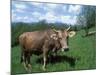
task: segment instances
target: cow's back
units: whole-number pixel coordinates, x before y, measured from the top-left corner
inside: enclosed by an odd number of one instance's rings
[[[49,40],[49,42],[51,41],[50,38],[51,35],[55,33],[52,29],[48,29],[48,30],[41,31],[27,32],[24,33],[20,35],[19,40],[20,43],[22,47],[26,50],[37,50],[35,51],[40,50],[44,47],[43,46],[45,41],[48,40]],[[53,40],[52,42],[54,42]],[[49,43],[47,44],[49,45]]]
[[[19,41],[22,47],[28,50],[33,50],[31,49],[37,50],[41,49],[42,45],[43,47],[44,42],[47,38],[47,35],[45,31],[36,31],[32,32],[26,32],[19,36]]]

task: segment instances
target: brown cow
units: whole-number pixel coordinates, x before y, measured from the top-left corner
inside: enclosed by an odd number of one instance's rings
[[[54,52],[58,50],[59,49],[63,50],[61,51],[68,50],[68,45],[66,41],[67,40],[66,38],[71,35],[68,34],[71,32],[68,32],[69,28],[66,30],[56,30],[50,29],[42,31],[27,32],[24,33],[19,36],[19,42],[21,46],[22,50],[21,51],[21,62],[23,62],[25,69],[30,71],[31,70],[30,59],[30,58],[33,53],[36,54],[43,54],[43,69],[44,71],[46,66],[47,56],[49,51],[54,51]],[[75,34],[76,33],[72,34],[75,35]]]

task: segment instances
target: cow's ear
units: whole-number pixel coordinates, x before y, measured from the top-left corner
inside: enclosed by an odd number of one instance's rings
[[[58,39],[56,34],[52,34],[50,37],[55,40],[59,40]]]
[[[76,33],[75,31],[71,31],[67,33],[69,34],[68,35],[69,37],[73,37]]]

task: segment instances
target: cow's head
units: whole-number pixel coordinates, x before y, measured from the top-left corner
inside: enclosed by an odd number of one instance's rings
[[[71,37],[72,37],[76,34],[75,31],[69,31],[70,27],[68,29],[62,30],[53,30],[57,33],[56,34],[52,34],[52,36],[54,39],[59,41],[61,46],[61,50],[64,51],[68,51],[69,50],[68,43],[68,38]]]

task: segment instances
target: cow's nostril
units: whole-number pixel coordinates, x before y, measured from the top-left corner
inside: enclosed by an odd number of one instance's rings
[[[65,48],[64,51],[69,51],[69,48]]]

